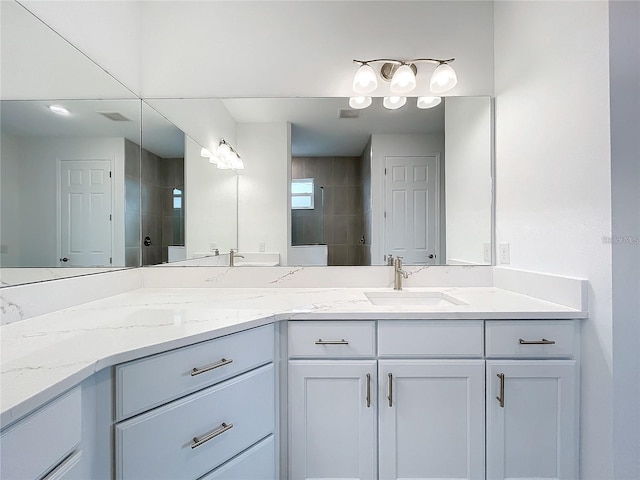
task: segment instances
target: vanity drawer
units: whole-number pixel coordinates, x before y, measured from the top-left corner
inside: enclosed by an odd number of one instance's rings
[[[378,324],[378,357],[437,357],[441,358],[452,357],[483,357],[483,321],[479,320],[380,320]]]
[[[41,478],[79,446],[81,439],[81,425],[82,403],[80,386],[76,388],[60,397],[6,430],[0,437],[1,451],[0,461],[2,473],[2,479],[11,480],[24,480]]]
[[[249,449],[200,479],[198,480],[272,480],[276,478],[276,467],[275,440],[273,434]]]
[[[337,358],[350,358],[371,357],[375,356],[375,322],[371,321],[289,321],[288,326],[288,353],[290,358],[328,357]]]
[[[273,363],[247,373],[116,425],[116,475],[118,479],[161,479],[198,478],[275,431],[275,380]]]
[[[569,358],[577,354],[579,348],[578,343],[578,323],[572,320],[530,321],[486,321],[486,357],[491,358]]]
[[[120,420],[147,410],[259,366],[274,361],[274,325],[267,325],[261,327],[134,361],[116,367],[116,419]]]

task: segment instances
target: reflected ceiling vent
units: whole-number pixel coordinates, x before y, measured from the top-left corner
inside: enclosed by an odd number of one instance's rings
[[[360,113],[356,110],[352,109],[340,109],[339,112],[339,118],[357,118],[359,114]]]
[[[117,112],[96,112],[98,113],[109,119],[113,121],[119,122],[124,121],[131,121],[130,119],[121,114]]]

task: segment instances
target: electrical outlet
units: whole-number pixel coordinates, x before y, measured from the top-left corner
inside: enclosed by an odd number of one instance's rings
[[[265,252],[265,242],[259,242],[258,245],[258,251],[261,252]]]
[[[217,248],[217,243],[215,242],[211,242],[210,245],[210,252],[214,252],[218,247]]]
[[[484,261],[489,263],[492,261],[491,254],[491,244],[489,243],[484,243]]]
[[[499,244],[499,251],[500,263],[503,264],[510,264],[510,247],[509,243],[503,243]]]

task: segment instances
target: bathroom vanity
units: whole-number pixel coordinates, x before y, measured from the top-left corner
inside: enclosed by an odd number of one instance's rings
[[[268,288],[145,288],[2,326],[2,478],[65,479],[100,478],[132,479],[153,478],[291,478],[578,478],[578,451],[580,320],[588,315],[579,305],[557,303],[493,286],[463,287],[410,287],[395,293],[389,288],[306,288],[281,286]],[[584,281],[574,280],[567,299],[584,290]]]

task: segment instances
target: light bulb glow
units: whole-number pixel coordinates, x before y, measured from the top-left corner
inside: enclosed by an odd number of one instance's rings
[[[372,98],[368,96],[358,96],[356,97],[350,97],[349,102],[349,106],[354,109],[362,109],[366,108],[371,105],[372,101]]]
[[[353,84],[353,90],[357,93],[365,94],[373,92],[377,87],[377,77],[375,72],[372,67],[367,64],[363,64],[357,71],[354,77]]]
[[[223,142],[222,141],[218,147],[217,146],[216,152],[216,156],[221,157],[219,158],[224,158],[231,153],[231,149],[229,145]]]
[[[426,109],[435,107],[441,103],[441,97],[426,96],[422,96],[417,98],[417,108],[422,109]]]
[[[403,64],[397,69],[392,78],[390,88],[391,92],[396,93],[407,93],[413,90],[416,86],[416,78],[414,73],[410,66],[406,64]]]
[[[457,75],[450,65],[443,63],[442,62],[434,71],[431,77],[430,84],[430,91],[437,94],[446,92],[452,89],[457,83]]]
[[[64,106],[60,105],[51,105],[47,108],[52,112],[59,115],[68,116],[70,113]]]
[[[203,147],[201,150],[200,154],[202,157],[209,158],[213,157],[213,154],[207,149]]]
[[[400,96],[392,96],[388,97],[384,97],[383,102],[383,106],[388,109],[393,110],[400,108],[406,103],[406,97]]]

